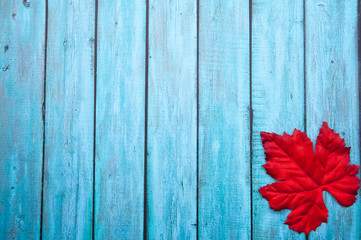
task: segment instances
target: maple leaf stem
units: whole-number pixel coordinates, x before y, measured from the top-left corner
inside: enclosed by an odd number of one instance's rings
[[[305,235],[305,239],[308,240],[309,239],[309,235]]]

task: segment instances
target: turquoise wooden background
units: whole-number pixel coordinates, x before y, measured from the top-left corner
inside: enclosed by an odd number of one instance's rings
[[[327,121],[345,140],[351,148],[351,163],[360,165],[359,81],[358,58],[358,4],[355,0],[93,0],[0,0],[0,239],[9,239],[156,239],[305,239],[304,234],[300,235],[283,224],[290,211],[274,212],[258,192],[259,187],[274,181],[261,166],[265,161],[259,131],[290,132],[295,128],[305,130],[314,142],[323,121]],[[328,222],[310,234],[310,239],[361,239],[361,199],[349,208],[340,207],[331,195],[323,193],[329,212]]]

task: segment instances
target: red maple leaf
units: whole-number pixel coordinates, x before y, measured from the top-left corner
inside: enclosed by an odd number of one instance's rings
[[[311,141],[305,133],[295,129],[292,135],[284,133],[283,136],[273,133],[261,132],[261,137],[266,157],[266,164],[262,166],[266,169],[267,173],[275,179],[280,181],[265,186],[259,189],[263,197],[268,200],[271,209],[278,211],[284,209],[292,209],[285,222],[292,229],[300,233],[305,232],[306,236],[323,222],[327,223],[328,211],[324,203],[322,193],[325,190],[332,194],[339,204],[346,207],[351,206],[356,200],[357,191],[359,190],[360,179],[356,176],[360,167],[353,165],[348,165],[350,161],[350,148],[345,146],[344,140],[324,123],[316,141],[316,152],[314,152],[313,145]]]

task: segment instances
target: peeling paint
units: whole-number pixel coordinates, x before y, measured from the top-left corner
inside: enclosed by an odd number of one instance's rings
[[[9,65],[4,66],[2,70],[5,72],[6,71],[10,68],[10,64],[7,64]]]
[[[27,8],[31,7],[30,6],[30,2],[26,1],[28,0],[23,0],[23,5]]]

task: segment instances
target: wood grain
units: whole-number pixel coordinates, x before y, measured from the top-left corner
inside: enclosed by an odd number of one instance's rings
[[[145,37],[146,5],[144,0],[128,1],[116,1],[100,0],[98,12],[98,52],[97,81],[96,132],[95,217],[95,239],[143,239],[144,189],[144,138],[145,78]]]
[[[300,235],[296,232],[291,230],[284,223],[291,210],[285,210],[277,212],[271,209],[266,199],[258,192],[259,188],[276,181],[268,175],[262,165],[266,163],[260,135],[262,131],[283,134],[284,131],[291,135],[295,128],[304,131],[304,45],[303,22],[303,1],[276,1],[254,0],[252,10],[252,92],[253,120],[253,140],[252,144],[253,154],[252,162],[253,176],[253,239],[304,239],[304,235]]]
[[[40,229],[41,188],[42,170],[43,134],[42,108],[44,85],[44,54],[45,32],[45,1],[36,1],[32,2],[22,1],[0,1],[0,8],[0,105],[0,239],[39,239]]]
[[[347,146],[351,146],[351,163],[360,165],[359,134],[358,76],[357,43],[357,1],[329,1],[306,1],[306,95],[307,103],[306,107],[307,127],[308,134],[312,140],[316,139],[323,121],[328,122],[331,127],[344,138]],[[310,239],[361,239],[361,210],[360,193],[355,204],[349,208],[341,207],[330,194],[324,192],[324,198],[325,204],[329,211],[328,224],[323,224],[316,231],[310,234]]]
[[[309,0],[281,1],[251,0],[93,0],[89,1],[73,0],[4,1],[0,2],[0,239],[143,239],[172,239],[303,239],[305,235],[296,233],[283,224],[290,210],[274,212],[258,192],[259,188],[274,181],[261,166],[266,162],[259,132],[293,133],[294,128],[305,130],[314,143],[323,121],[327,121],[351,148],[351,163],[360,165],[359,79],[358,62],[357,1]],[[329,193],[324,192],[324,199],[329,212],[328,222],[310,234],[309,239],[361,239],[361,192],[353,207],[342,208]],[[42,172],[44,177],[42,198]]]
[[[147,217],[147,238],[152,239],[196,239],[196,207],[197,203],[196,194],[197,179],[196,174],[197,161],[196,156],[197,144],[197,110],[196,87],[196,38],[197,34],[196,23],[196,1],[190,0],[169,0],[161,1],[149,0],[149,88],[148,111],[148,135],[147,201],[148,208]]]
[[[216,0],[206,1],[201,0],[199,11],[199,187],[199,239],[249,239],[251,235],[250,162],[250,135],[249,56],[249,2],[244,0],[240,1],[229,0],[225,1]]]
[[[94,31],[95,1],[65,0],[49,1],[48,12],[48,34],[46,92],[45,165],[44,186],[43,229],[42,235],[44,239],[90,239],[92,234],[92,209],[93,175],[94,85]]]

